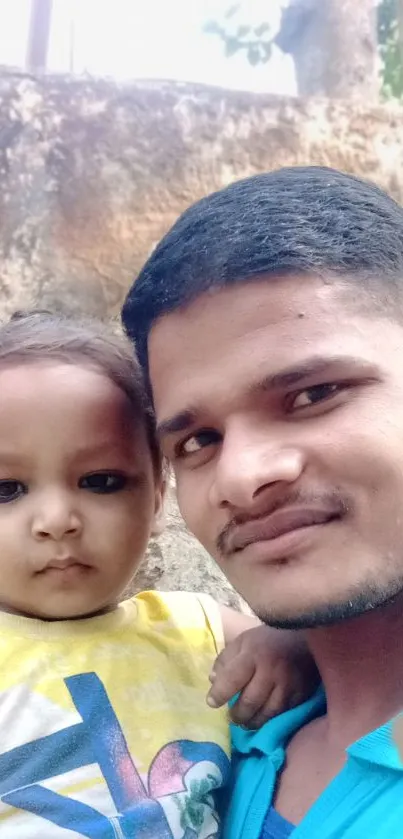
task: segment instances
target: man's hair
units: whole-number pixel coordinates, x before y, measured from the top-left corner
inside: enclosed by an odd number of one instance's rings
[[[107,377],[124,392],[132,406],[134,421],[144,425],[155,469],[159,472],[161,465],[161,457],[155,433],[154,415],[147,395],[142,372],[133,348],[125,336],[110,325],[96,319],[74,317],[45,310],[17,311],[8,322],[0,325],[0,369],[14,365],[53,361],[75,365],[85,365],[98,371]]]
[[[208,290],[256,279],[299,274],[313,274],[328,277],[339,275],[359,284],[360,305],[368,291],[371,304],[400,315],[403,296],[403,209],[380,188],[359,178],[325,167],[294,167],[257,175],[235,183],[202,199],[186,210],[155,249],[132,286],[123,308],[122,317],[127,333],[135,342],[141,365],[147,372],[147,339],[153,323],[161,316],[184,306]]]

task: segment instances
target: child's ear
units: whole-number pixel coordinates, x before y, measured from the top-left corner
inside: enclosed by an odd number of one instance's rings
[[[165,509],[164,504],[167,488],[167,481],[163,478],[155,490],[155,506],[154,519],[151,534],[154,537],[161,535],[166,525]]]

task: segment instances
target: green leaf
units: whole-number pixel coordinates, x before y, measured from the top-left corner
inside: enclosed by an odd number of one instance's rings
[[[203,29],[203,31],[208,34],[217,34],[221,35],[223,31],[216,21],[208,21],[204,24]]]
[[[259,46],[251,45],[248,47],[247,56],[248,60],[253,67],[261,63],[261,54]]]
[[[229,19],[235,15],[239,10],[240,8],[240,3],[230,6],[225,14],[225,19]]]
[[[238,41],[236,38],[230,37],[232,38],[227,38],[225,44],[225,54],[228,58],[232,56],[239,50],[240,46]]]
[[[241,39],[245,37],[250,33],[251,29],[251,27],[246,25],[243,25],[239,26],[236,33],[236,38]]]
[[[397,7],[396,0],[381,0],[378,9],[378,40],[380,56],[382,61],[382,92],[386,98],[394,97],[399,98],[403,98],[403,49],[400,40],[400,36],[397,18]]]
[[[254,28],[254,34],[255,34],[257,38],[261,38],[264,34],[270,31],[270,26],[267,22],[263,22],[263,23]]]
[[[270,42],[263,45],[262,46],[262,63],[266,63],[271,58],[272,50],[272,43]]]

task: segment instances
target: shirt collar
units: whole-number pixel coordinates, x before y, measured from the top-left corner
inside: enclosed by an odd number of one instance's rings
[[[326,701],[323,688],[319,687],[313,696],[302,704],[271,719],[257,731],[249,731],[234,725],[231,726],[233,748],[239,753],[246,754],[255,751],[268,755],[280,747],[284,748],[288,741],[295,732],[312,719],[326,713]]]
[[[234,752],[246,755],[256,752],[266,755],[272,755],[279,748],[283,753],[288,742],[296,731],[313,719],[323,715],[326,711],[326,696],[321,685],[311,698],[302,704],[270,720],[257,731],[248,731],[235,725],[231,725],[232,743]],[[384,725],[361,738],[347,748],[347,754],[351,757],[397,770],[403,772],[403,765],[392,737],[392,720]]]

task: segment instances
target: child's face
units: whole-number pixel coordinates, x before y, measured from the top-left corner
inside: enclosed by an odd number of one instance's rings
[[[160,487],[156,486],[152,462],[144,428],[133,420],[133,409],[124,393],[103,374],[87,367],[52,362],[41,364],[36,363],[0,369],[0,609],[52,619],[90,615],[114,604],[142,558],[161,499]]]

